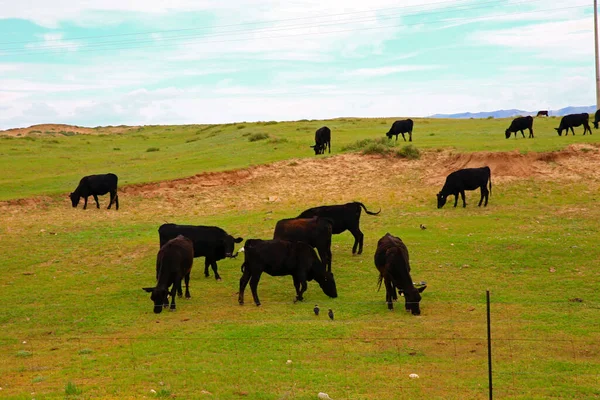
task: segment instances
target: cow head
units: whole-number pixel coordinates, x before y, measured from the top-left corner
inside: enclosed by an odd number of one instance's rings
[[[510,138],[512,132],[508,129],[505,131],[505,135],[506,139]]]
[[[224,252],[225,257],[229,257],[232,258],[237,256],[237,251],[234,255],[234,249],[235,243],[239,243],[243,241],[243,238],[239,237],[238,238],[234,238],[230,235],[226,235],[223,240]]]
[[[393,135],[391,132],[391,130],[387,132],[386,135],[388,138],[389,139],[390,139],[394,136]]]
[[[141,288],[145,291],[151,293],[151,299],[154,304],[154,313],[158,314],[162,312],[163,307],[168,307],[168,289],[160,289],[156,287],[147,287],[145,288]]]
[[[405,307],[406,311],[410,311],[414,315],[420,315],[420,306],[419,304],[421,300],[421,296],[418,290],[414,287],[404,293],[405,301]]]
[[[438,209],[442,208],[445,204],[447,199],[447,195],[443,194],[441,193],[443,192],[439,192],[437,195],[437,207]]]
[[[322,145],[316,144],[312,146],[309,146],[314,149],[315,155],[318,155],[324,153],[324,149],[322,149]]]
[[[334,278],[333,273],[326,271],[324,273],[324,277],[318,281],[321,288],[326,295],[332,298],[337,298],[337,291],[336,284]]]
[[[80,200],[80,196],[78,194],[74,193],[70,193],[69,196],[70,199],[72,203],[72,207],[75,208],[76,208],[79,203]]]
[[[562,136],[562,129],[558,128],[554,128],[558,133],[559,136]],[[568,137],[568,132],[567,135]]]

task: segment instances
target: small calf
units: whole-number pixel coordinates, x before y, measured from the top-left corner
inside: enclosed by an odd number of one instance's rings
[[[84,204],[83,209],[87,208],[88,197],[92,195],[99,209],[98,195],[104,195],[110,192],[110,202],[107,209],[110,209],[114,201],[117,211],[119,208],[117,189],[118,177],[112,173],[107,174],[90,175],[82,178],[74,192],[69,195],[73,207],[76,208],[82,196],[84,199]]]

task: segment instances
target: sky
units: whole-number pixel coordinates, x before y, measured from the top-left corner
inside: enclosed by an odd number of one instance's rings
[[[420,117],[440,113],[472,112],[514,108],[530,111],[595,104],[595,80],[592,0],[372,0],[140,0],[0,0],[0,130],[44,123],[63,123],[85,126],[214,123],[335,118],[340,117]]]

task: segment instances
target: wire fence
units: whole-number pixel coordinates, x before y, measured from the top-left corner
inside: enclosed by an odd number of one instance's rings
[[[489,395],[486,309],[478,303],[473,311],[464,303],[451,303],[444,316],[438,318],[425,308],[422,317],[405,316],[402,303],[397,304],[395,312],[376,316],[365,325],[364,317],[344,317],[343,309],[336,321],[329,321],[326,315],[303,317],[294,322],[275,323],[258,318],[242,321],[214,319],[196,322],[192,328],[183,324],[175,312],[148,319],[149,323],[163,325],[164,334],[157,334],[150,326],[147,332],[120,334],[81,333],[56,337],[51,333],[0,339],[0,396],[43,398],[65,395],[70,381],[83,398],[128,397],[230,398],[315,399],[318,392],[325,392],[334,399],[394,399],[403,398],[486,399]],[[597,313],[597,304],[585,302],[565,311],[560,319],[539,324],[538,316],[513,318],[514,309],[522,304],[491,303],[491,337],[494,398],[600,398],[600,326],[584,326],[585,318],[578,321],[579,313]],[[528,305],[537,309],[563,307],[565,302],[548,302]],[[296,333],[292,335],[285,325],[294,325]],[[574,322],[567,329],[564,323],[570,319]]]

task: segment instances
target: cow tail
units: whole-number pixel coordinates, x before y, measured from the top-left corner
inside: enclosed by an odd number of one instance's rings
[[[378,290],[379,292],[382,284],[383,278],[383,274],[380,274],[378,280]]]
[[[490,169],[489,182],[489,193],[490,197],[492,193],[492,184],[491,175],[491,171]]]
[[[377,212],[372,212],[367,210],[366,206],[362,203],[361,202],[357,202],[364,210],[367,214],[372,215],[378,215],[380,213],[381,209]]]

